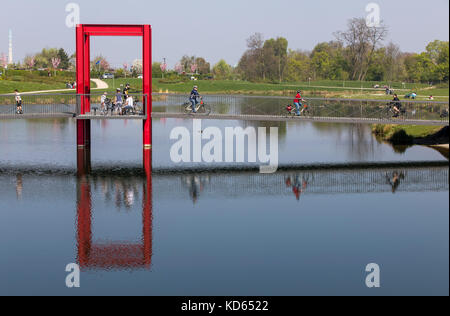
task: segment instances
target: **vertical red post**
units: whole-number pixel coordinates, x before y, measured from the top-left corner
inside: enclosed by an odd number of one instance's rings
[[[144,150],[150,150],[152,147],[152,117],[151,119],[152,111],[152,58],[151,54],[152,48],[152,40],[151,29],[150,25],[144,25],[143,28],[143,93],[145,98],[146,96],[147,105],[145,110],[146,118],[143,122],[143,144]]]
[[[87,96],[90,92],[90,38],[85,32],[83,25],[77,25],[76,32],[76,71],[78,100],[80,108],[80,115],[90,111],[89,97]],[[77,147],[84,147],[90,145],[90,120],[77,120]]]

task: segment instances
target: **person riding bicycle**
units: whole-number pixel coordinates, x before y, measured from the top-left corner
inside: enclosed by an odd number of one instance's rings
[[[194,86],[192,91],[191,92],[189,100],[191,102],[192,110],[193,113],[196,113],[196,105],[199,103],[197,99],[201,96],[200,95],[198,91],[198,87],[196,86]]]
[[[400,100],[397,95],[398,94],[394,94],[394,97],[391,103],[392,107],[393,105],[394,117],[398,117],[401,112],[401,105],[402,107]]]
[[[302,91],[298,90],[294,100],[294,105],[296,109],[296,115],[299,116],[301,115],[300,109],[302,106],[301,100],[302,102],[301,92]]]

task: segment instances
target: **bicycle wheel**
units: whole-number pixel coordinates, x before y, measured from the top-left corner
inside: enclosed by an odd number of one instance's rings
[[[184,113],[191,113],[192,111],[191,104],[190,102],[186,102],[181,105],[181,112]]]
[[[209,115],[211,112],[211,107],[209,105],[205,104],[203,104],[200,108],[198,112],[205,115]]]

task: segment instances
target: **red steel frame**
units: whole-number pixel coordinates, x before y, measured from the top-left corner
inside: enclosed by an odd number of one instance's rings
[[[80,96],[80,115],[90,111],[90,36],[141,36],[143,40],[143,93],[147,100],[147,105],[145,111],[146,118],[143,122],[143,142],[144,150],[150,150],[152,146],[152,124],[151,120],[152,108],[152,99],[151,95],[152,83],[152,62],[151,25],[107,25],[81,24],[76,27],[76,59],[77,81],[77,92]],[[77,123],[77,143],[78,147],[90,147],[90,120],[84,120],[80,119]]]

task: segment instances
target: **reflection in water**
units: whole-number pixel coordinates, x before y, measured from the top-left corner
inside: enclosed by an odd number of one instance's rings
[[[145,177],[137,177],[103,176],[97,177],[83,174],[83,170],[78,170],[77,183],[77,236],[78,262],[81,268],[88,269],[150,269],[152,252],[152,181],[151,168],[146,168],[146,173]],[[127,209],[136,204],[139,197],[139,184],[142,184],[142,234],[140,243],[136,243],[120,241],[95,242],[92,233],[92,219],[94,211],[92,205],[92,183],[95,189],[99,183],[105,201],[108,201],[114,196],[116,206],[119,210],[123,206]],[[151,160],[151,153],[147,152],[150,157],[146,158]]]
[[[387,172],[386,175],[386,179],[387,183],[391,185],[392,189],[392,193],[394,193],[397,191],[398,187],[400,184],[400,180],[406,179],[405,178],[405,174],[401,171],[399,172],[394,170],[390,176]]]
[[[299,202],[300,198],[301,194],[305,192],[307,188],[309,180],[309,175],[301,175],[297,174],[295,175],[290,175],[286,178],[285,183],[286,183],[286,187],[291,188],[293,193]]]
[[[286,197],[290,199],[303,200],[310,195],[359,194],[391,192],[396,193],[405,192],[448,191],[448,166],[444,163],[433,163],[429,165],[410,166],[406,164],[400,164],[394,167],[352,168],[340,165],[317,168],[310,167],[302,169],[282,170],[274,174],[260,174],[253,172],[228,170],[211,172],[164,170],[146,168],[145,172],[141,169],[114,168],[106,170],[95,170],[88,174],[78,171],[76,176],[77,246],[77,261],[83,269],[129,270],[140,269],[150,269],[152,260],[152,232],[153,190],[158,201],[170,200],[185,203],[188,197],[195,204],[200,198],[218,203],[230,199],[249,199],[261,197]],[[109,204],[114,204],[120,214],[123,209],[127,214],[137,207],[142,211],[142,231],[138,241],[110,240],[103,241],[93,235],[93,224],[97,205],[100,210]],[[17,197],[27,196],[27,188],[32,191],[40,190],[35,186],[26,186],[29,173],[25,170],[16,170],[11,173]],[[73,177],[63,169],[59,175],[57,171],[48,171],[52,177]],[[31,175],[40,177],[45,175],[45,171],[41,170],[39,176],[30,170]],[[151,162],[151,156],[144,155],[144,161]],[[111,227],[106,228],[114,234],[124,230],[116,231]],[[89,157],[82,153],[81,157]]]
[[[193,202],[195,204],[204,188],[209,182],[209,176],[201,175],[188,175],[182,177],[182,183],[187,187],[189,191],[189,195]]]
[[[20,173],[19,172],[16,176],[16,195],[18,200],[20,200],[22,196],[23,189],[23,185],[22,174]]]

